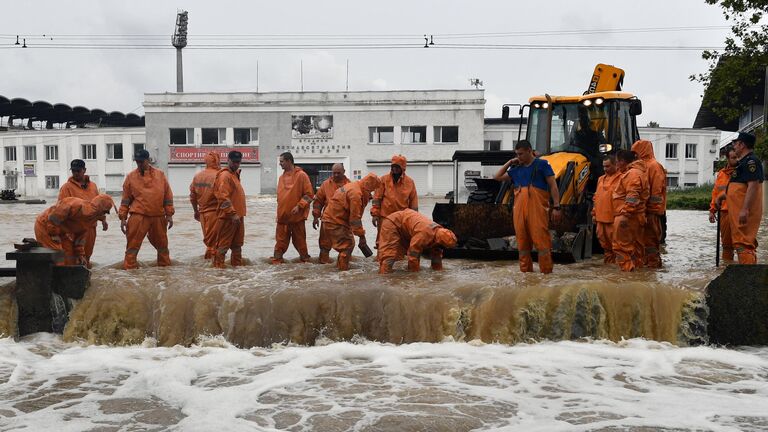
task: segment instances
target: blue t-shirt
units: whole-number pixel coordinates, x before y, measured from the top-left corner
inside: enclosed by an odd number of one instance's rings
[[[554,176],[554,172],[547,160],[535,158],[532,164],[526,167],[521,165],[508,168],[507,173],[511,179],[515,187],[524,187],[532,185],[545,191],[549,190],[548,184],[546,178],[550,176]]]

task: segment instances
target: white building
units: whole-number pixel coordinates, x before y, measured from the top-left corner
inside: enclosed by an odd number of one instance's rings
[[[388,173],[392,155],[403,154],[408,160],[407,174],[415,179],[419,194],[441,196],[452,189],[453,166],[450,158],[456,150],[479,149],[483,140],[484,90],[430,90],[425,91],[303,92],[253,93],[178,93],[146,94],[144,104],[146,120],[147,148],[161,169],[167,170],[173,190],[186,189],[195,173],[203,168],[202,157],[212,149],[224,156],[233,148],[244,151],[242,180],[247,194],[274,193],[280,173],[278,155],[291,151],[297,164],[308,173],[316,186],[329,176],[332,164],[343,163],[350,178],[355,181],[369,172]]]
[[[86,162],[87,173],[98,186],[101,191],[114,192],[122,191],[123,176],[133,168],[132,155],[133,150],[145,147],[145,130],[141,127],[129,128],[79,128],[44,130],[24,130],[12,129],[0,133],[0,154],[2,154],[2,189],[16,189],[17,195],[43,197],[57,197],[60,185],[70,177],[69,167],[71,159],[82,159]]]

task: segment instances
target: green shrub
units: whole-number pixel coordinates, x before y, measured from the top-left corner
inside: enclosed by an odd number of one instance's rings
[[[686,188],[669,189],[667,195],[667,209],[703,210],[709,210],[711,200],[712,184],[705,184],[701,186]]]

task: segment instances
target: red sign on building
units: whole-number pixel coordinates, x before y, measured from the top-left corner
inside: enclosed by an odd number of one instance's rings
[[[218,153],[222,162],[226,161],[229,151],[236,150],[242,153],[242,163],[253,163],[259,161],[259,146],[227,147],[218,146],[212,147],[182,147],[172,146],[170,149],[170,156],[169,161],[172,163],[203,163],[206,154],[212,151]]]

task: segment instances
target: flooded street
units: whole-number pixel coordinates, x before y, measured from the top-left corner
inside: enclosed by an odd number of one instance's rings
[[[726,349],[708,346],[688,347],[706,336],[701,330],[704,287],[722,271],[714,268],[715,227],[707,222],[705,212],[670,211],[664,270],[626,274],[602,264],[601,256],[574,265],[556,265],[553,275],[521,274],[516,262],[445,261],[445,272],[435,273],[423,261],[421,274],[407,274],[401,262],[393,275],[378,276],[376,263],[356,252],[351,271],[339,274],[333,265],[301,264],[294,249],[285,254],[290,263],[275,267],[268,263],[274,244],[275,198],[249,199],[244,254],[250,264],[239,269],[214,270],[203,258],[202,234],[184,197],[176,196],[177,214],[169,238],[174,267],[155,268],[154,251],[146,240],[139,256],[141,270],[128,272],[119,269],[126,244],[115,215],[110,215],[110,231],[98,233],[91,287],[73,311],[63,337],[44,334],[0,340],[0,430],[39,430],[54,425],[63,430],[320,430],[324,431],[603,430],[768,430],[768,348]],[[35,217],[46,205],[0,205],[0,245],[8,251],[23,237],[31,237]],[[7,286],[0,297],[0,332],[13,332]],[[310,255],[317,256],[317,232],[308,227]],[[423,200],[421,211],[430,215],[434,201]],[[768,242],[768,233],[762,229],[759,253]],[[365,217],[369,243],[376,231]]]

